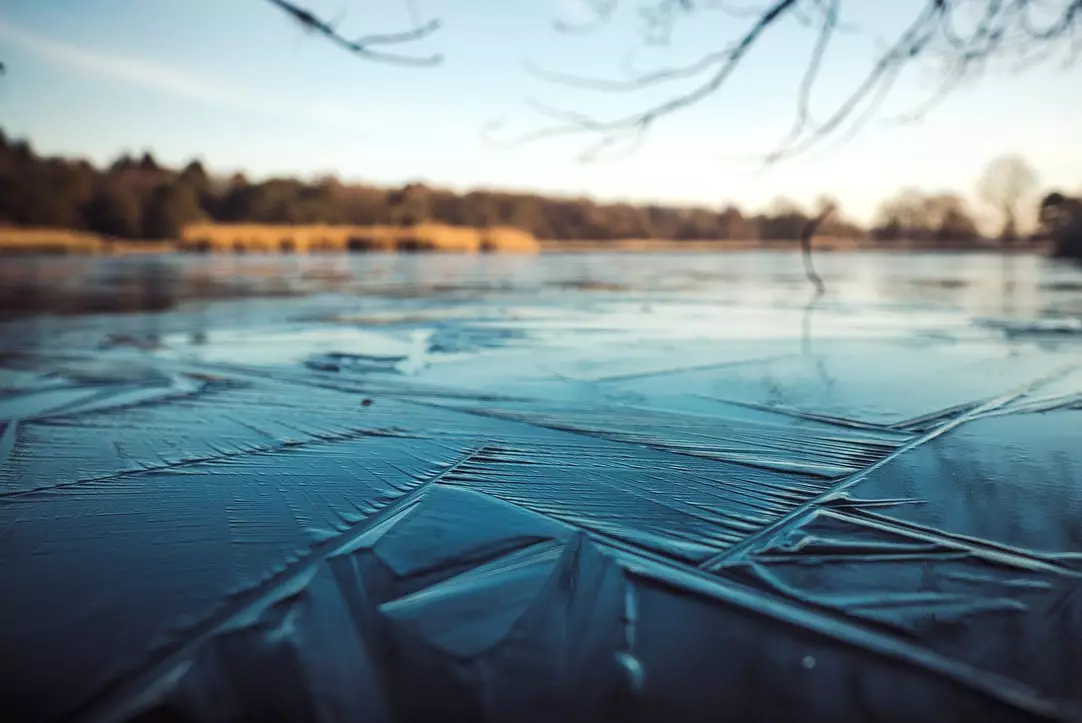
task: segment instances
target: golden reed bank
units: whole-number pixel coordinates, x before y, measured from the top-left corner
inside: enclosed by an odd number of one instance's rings
[[[541,246],[531,234],[514,228],[496,227],[484,229],[428,224],[407,227],[395,226],[310,225],[304,226],[197,223],[186,226],[179,240],[171,241],[134,241],[111,239],[88,233],[59,229],[0,228],[0,253],[74,253],[99,254],[190,252],[199,253],[265,253],[388,252],[510,253],[537,253]]]

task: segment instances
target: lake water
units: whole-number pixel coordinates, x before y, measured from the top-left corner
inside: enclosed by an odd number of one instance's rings
[[[489,256],[195,256],[5,259],[0,267],[0,563],[7,582],[0,611],[0,708],[19,720],[214,720],[231,718],[337,720],[1080,720],[1082,708],[1082,268],[1029,255],[825,253],[815,257],[827,293],[814,295],[797,253],[752,252],[708,254]]]
[[[197,303],[263,297],[300,297],[314,294],[398,298],[487,297],[503,299],[542,292],[601,291],[660,297],[681,296],[723,304],[774,302],[789,303],[808,289],[799,255],[787,252],[760,251],[711,254],[550,254],[541,256],[371,255],[252,256],[200,255],[6,258],[0,266],[0,310],[7,314],[163,311]],[[1031,255],[859,252],[818,254],[815,261],[834,298],[855,302],[946,303],[973,314],[1043,315],[1081,312],[1082,267]]]

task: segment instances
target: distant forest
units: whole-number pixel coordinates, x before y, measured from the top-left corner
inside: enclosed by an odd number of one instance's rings
[[[97,168],[86,160],[37,156],[28,141],[8,139],[0,130],[0,226],[59,228],[88,231],[118,239],[176,239],[184,225],[193,222],[292,224],[412,225],[425,222],[478,227],[505,225],[522,229],[543,240],[614,240],[623,239],[776,241],[796,239],[816,209],[805,209],[779,198],[767,211],[751,214],[729,204],[718,209],[595,202],[585,198],[565,198],[524,193],[477,190],[462,194],[417,183],[394,188],[342,182],[330,176],[310,182],[282,177],[252,183],[242,175],[214,176],[195,160],[180,170],[163,167],[147,152],[138,159],[124,154],[106,168]],[[823,236],[914,242],[931,247],[965,247],[982,239],[966,202],[957,194],[926,194],[908,189],[882,204],[875,224],[866,230],[835,213],[818,230]],[[1051,193],[1042,201],[1043,232],[1054,235],[1082,222],[1080,199]],[[1073,242],[1060,241],[1061,252],[1081,254],[1076,236]]]

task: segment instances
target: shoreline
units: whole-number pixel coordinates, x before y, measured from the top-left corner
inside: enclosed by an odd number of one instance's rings
[[[800,239],[769,241],[683,241],[632,239],[619,241],[540,241],[540,252],[544,254],[561,253],[591,253],[610,252],[633,253],[705,253],[754,252],[759,251],[802,252]],[[1006,248],[992,241],[962,245],[929,245],[914,241],[885,243],[864,239],[834,239],[828,238],[815,238],[812,244],[813,253],[878,252],[947,253],[1031,253],[1048,254],[1053,246],[1047,242],[1029,242]]]
[[[426,227],[433,235],[432,242],[420,244],[411,238],[405,243],[395,243],[389,229],[383,230],[379,243],[356,244],[357,236],[348,237],[347,228],[303,227],[276,229],[275,244],[259,238],[268,234],[270,229],[256,229],[252,226],[232,228],[218,226],[219,236],[211,241],[204,227],[177,240],[119,240],[85,232],[61,229],[0,228],[0,256],[85,255],[121,256],[126,255],[306,255],[390,253],[409,254],[453,253],[467,255],[613,253],[643,254],[656,253],[723,253],[764,251],[801,252],[800,239],[780,241],[738,240],[699,240],[677,241],[661,239],[588,240],[564,241],[526,239],[517,234],[506,242],[481,243],[481,233],[478,229]],[[867,239],[821,237],[813,240],[813,253],[859,252],[1050,254],[1053,244],[1045,241],[1030,241],[1007,248],[987,239],[968,244],[935,245],[917,241],[879,242]],[[278,235],[294,233],[299,243],[286,239],[278,241]],[[461,232],[449,243],[447,230]],[[307,237],[318,233],[319,245]],[[410,234],[407,226],[398,235]],[[242,230],[248,232],[242,236],[234,236]],[[456,238],[468,234],[468,239]]]

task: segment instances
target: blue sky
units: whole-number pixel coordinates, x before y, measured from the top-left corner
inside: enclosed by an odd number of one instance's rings
[[[834,195],[852,217],[867,221],[880,200],[905,186],[972,193],[981,170],[996,154],[1021,153],[1035,166],[1045,187],[1082,188],[1082,67],[1049,66],[1021,75],[1002,70],[960,89],[917,125],[887,124],[885,119],[913,108],[934,88],[932,69],[914,68],[887,100],[878,119],[853,140],[764,169],[745,157],[770,151],[792,122],[797,88],[813,38],[808,30],[790,22],[771,33],[719,95],[659,123],[636,153],[613,160],[583,164],[578,157],[590,139],[564,138],[513,148],[496,147],[481,131],[496,122],[503,137],[537,128],[546,122],[529,108],[528,98],[609,117],[659,97],[603,94],[550,85],[526,73],[526,62],[560,71],[615,77],[629,55],[640,68],[692,59],[743,28],[745,21],[707,12],[681,28],[667,48],[644,49],[638,40],[634,0],[613,24],[591,37],[568,37],[552,30],[555,18],[574,18],[584,11],[577,0],[415,0],[422,16],[442,18],[445,28],[418,46],[419,52],[438,51],[447,59],[438,69],[415,69],[363,62],[307,34],[262,0],[6,0],[0,7],[0,58],[9,70],[0,85],[0,124],[9,135],[29,137],[40,151],[110,159],[122,151],[151,150],[162,163],[179,164],[197,156],[217,171],[243,170],[251,176],[333,173],[343,178],[390,184],[421,180],[453,188],[502,187],[622,199],[718,205],[729,200],[754,210],[781,195],[806,204],[822,193]],[[843,5],[859,31],[841,37],[829,55],[812,110],[821,116],[869,68],[878,41],[913,16],[921,0],[849,0]],[[309,6],[339,21],[344,35],[400,30],[409,24],[404,0],[309,0]]]

